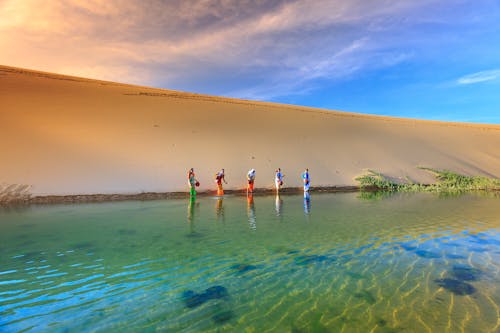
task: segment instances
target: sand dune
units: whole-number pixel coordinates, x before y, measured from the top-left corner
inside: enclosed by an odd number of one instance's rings
[[[417,181],[430,182],[434,179],[416,166],[448,169],[464,174],[500,177],[500,126],[437,122],[372,116],[295,106],[216,97],[93,80],[0,66],[0,184],[31,184],[32,195],[110,193],[133,193],[145,191],[187,191],[186,170],[191,167],[195,168],[203,190],[214,188],[213,174],[220,168],[226,168],[229,189],[244,188],[247,169],[257,169],[256,187],[272,187],[274,168],[281,167],[285,175],[285,186],[300,186],[300,172],[307,166],[310,170],[313,186],[355,185],[354,178],[368,168],[375,170],[395,179],[409,178]]]

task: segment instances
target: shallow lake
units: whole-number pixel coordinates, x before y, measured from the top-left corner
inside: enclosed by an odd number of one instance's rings
[[[158,201],[16,207],[0,208],[0,332],[445,332],[500,332],[500,197],[492,195],[469,194],[458,196],[440,196],[433,194],[312,194],[308,199],[301,195],[240,197],[234,196]]]

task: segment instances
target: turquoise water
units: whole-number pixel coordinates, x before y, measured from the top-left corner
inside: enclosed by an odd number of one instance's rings
[[[405,194],[389,196],[362,196],[358,193],[342,194],[313,194],[309,198],[293,195],[279,197],[259,196],[247,201],[246,197],[228,196],[223,198],[201,197],[195,201],[177,200],[0,208],[0,332],[398,332],[500,332],[500,199],[494,196],[466,195],[454,197],[441,197],[430,194]]]

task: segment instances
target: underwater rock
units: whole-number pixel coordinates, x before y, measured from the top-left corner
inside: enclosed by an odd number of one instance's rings
[[[409,244],[407,243],[398,243],[399,247],[407,251],[413,251],[417,249],[417,247]]]
[[[224,310],[226,311],[222,311],[218,312],[212,316],[212,319],[215,323],[220,324],[224,323],[228,321],[234,317],[234,313],[230,310]]]
[[[205,302],[209,300],[203,295],[205,294],[199,294],[191,290],[190,290],[183,292],[182,297],[182,298],[187,308],[193,308],[201,305]]]
[[[218,299],[225,298],[229,296],[229,294],[226,288],[222,286],[215,286],[207,288],[203,293],[197,293],[192,290],[188,290],[183,292],[181,297],[185,303],[186,307],[191,308],[197,307],[212,299]]]
[[[452,269],[451,274],[457,279],[465,281],[477,281],[480,277],[482,275],[482,271],[476,268],[470,267],[471,266],[454,265]]]
[[[228,292],[226,288],[222,286],[215,286],[207,288],[203,294],[210,298],[211,299],[218,299],[222,298],[227,297],[229,296]]]
[[[471,284],[455,279],[447,278],[443,278],[445,279],[438,279],[434,280],[439,286],[457,295],[469,295],[475,292],[477,290]]]
[[[247,272],[253,270],[257,269],[257,266],[246,264],[237,264],[230,267],[230,268],[237,271],[237,272],[242,274]]]
[[[299,256],[294,259],[296,264],[301,266],[306,265],[317,263],[331,262],[335,260],[324,255],[301,255],[303,256]]]
[[[416,253],[415,254],[420,257],[428,259],[434,259],[442,257],[438,254],[425,250],[418,250],[414,252]]]

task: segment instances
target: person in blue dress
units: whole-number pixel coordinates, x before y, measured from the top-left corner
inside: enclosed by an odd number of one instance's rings
[[[307,167],[303,173],[302,172],[302,177],[304,185],[304,192],[308,192],[310,187],[310,178],[308,170],[308,168]]]
[[[275,182],[276,190],[278,193],[280,189],[283,185],[283,177],[284,177],[283,173],[282,173],[280,168],[277,168],[275,172]]]

